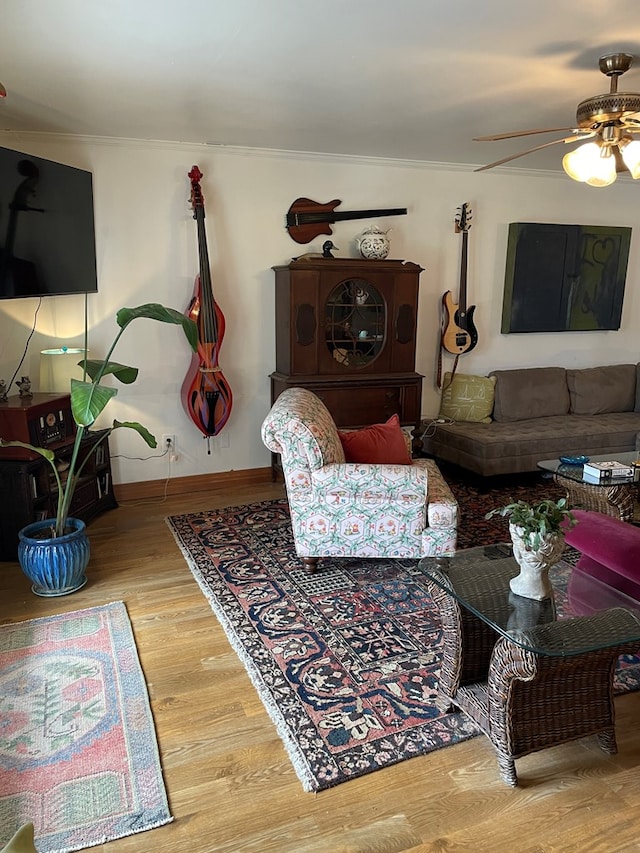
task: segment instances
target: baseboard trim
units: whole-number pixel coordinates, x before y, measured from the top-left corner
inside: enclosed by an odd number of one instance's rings
[[[114,493],[118,502],[123,502],[167,495],[177,495],[202,491],[223,490],[239,486],[264,483],[272,480],[272,467],[241,470],[166,479],[118,484],[114,484]]]

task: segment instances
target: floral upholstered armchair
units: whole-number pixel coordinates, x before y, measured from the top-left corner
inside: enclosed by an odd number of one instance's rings
[[[454,554],[456,547],[457,523],[457,503],[435,463],[431,460],[417,459],[408,464],[347,463],[336,425],[322,401],[310,390],[296,387],[285,390],[277,399],[262,426],[262,440],[272,452],[280,454],[292,522],[296,551],[310,570],[314,572],[320,557],[410,558]]]

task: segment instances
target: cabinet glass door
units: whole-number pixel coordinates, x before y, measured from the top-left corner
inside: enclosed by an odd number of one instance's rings
[[[386,307],[382,294],[369,282],[360,278],[344,280],[330,292],[325,305],[325,324],[326,344],[334,360],[348,369],[361,369],[372,363],[383,349],[386,324]]]

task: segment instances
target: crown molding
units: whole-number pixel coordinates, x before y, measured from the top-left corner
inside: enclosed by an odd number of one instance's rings
[[[148,139],[86,135],[65,133],[10,130],[0,130],[0,140],[14,143],[45,142],[70,145],[87,144],[117,147],[122,146],[147,150],[151,149],[185,151],[210,151],[232,156],[302,161],[318,163],[333,163],[383,167],[393,167],[425,171],[474,173],[479,164],[467,164],[397,158],[389,158],[361,155],[303,151],[288,149],[275,149],[228,145],[222,143]],[[558,170],[524,168],[520,166],[498,166],[491,169],[491,175],[567,181],[567,177],[559,163]],[[621,172],[617,178],[624,185],[634,182],[630,175]]]

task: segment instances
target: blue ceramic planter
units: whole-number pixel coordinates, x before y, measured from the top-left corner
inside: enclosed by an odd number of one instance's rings
[[[38,538],[40,534],[54,523],[51,519],[35,522],[23,528],[19,533],[18,560],[24,573],[32,582],[32,590],[36,595],[48,597],[62,596],[75,592],[84,586],[87,580],[85,573],[90,557],[90,546],[84,522],[74,518],[67,518],[67,525],[72,531],[61,537],[49,538]]]

